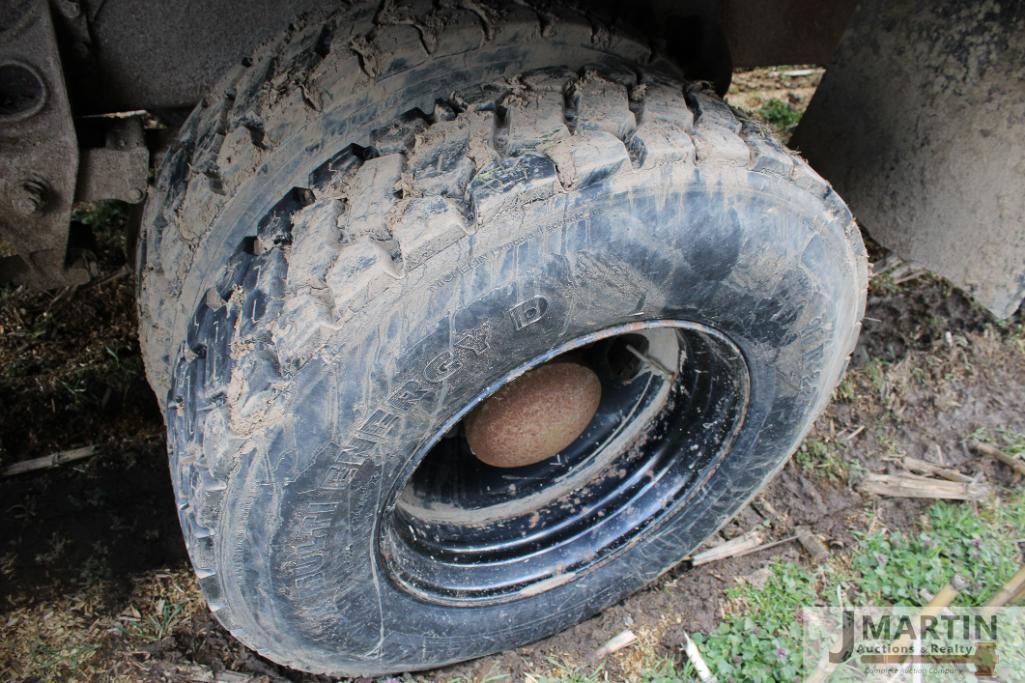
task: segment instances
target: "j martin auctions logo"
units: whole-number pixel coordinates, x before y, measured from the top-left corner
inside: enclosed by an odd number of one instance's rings
[[[1025,610],[1018,608],[984,609],[949,608],[937,613],[923,613],[920,608],[883,607],[863,607],[850,609],[807,609],[803,611],[805,672],[808,680],[923,680],[1022,680],[1025,669]]]
[[[883,615],[875,618],[870,614],[861,614],[860,642],[856,645],[856,618],[854,610],[843,610],[842,649],[829,653],[829,660],[835,664],[845,662],[856,654],[866,663],[899,664],[903,662],[977,664],[976,675],[992,676],[995,652],[995,642],[999,628],[998,615],[967,615],[919,615],[917,619],[909,615]],[[976,644],[972,645],[955,642],[955,638]]]

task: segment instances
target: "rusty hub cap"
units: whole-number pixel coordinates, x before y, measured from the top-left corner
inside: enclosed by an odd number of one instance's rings
[[[585,429],[596,413],[601,397],[601,383],[597,375],[587,367],[576,362],[556,361],[532,369],[487,399],[466,418],[466,438],[472,452],[479,460],[494,467],[509,468],[535,464],[553,456],[571,444]]]

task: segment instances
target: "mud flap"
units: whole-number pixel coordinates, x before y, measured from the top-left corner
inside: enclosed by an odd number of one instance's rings
[[[1025,167],[1025,109],[1025,4],[1017,0],[998,0],[992,3],[966,3],[955,0],[927,3],[869,0],[860,4],[792,142],[853,208],[861,224],[878,241],[904,258],[923,265],[956,283],[999,317],[1011,317],[1025,296],[1025,195],[1021,191]]]

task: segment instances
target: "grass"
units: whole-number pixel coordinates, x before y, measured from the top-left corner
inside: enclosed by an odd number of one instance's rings
[[[115,584],[103,579],[91,580],[48,601],[22,606],[7,612],[0,625],[9,630],[0,633],[0,680],[50,681],[120,681],[149,680],[119,657],[111,659],[109,652],[133,651],[176,634],[189,634],[195,627],[196,617],[207,613],[191,570],[182,566],[177,570],[148,573],[134,580],[130,593],[110,602],[116,590]],[[111,605],[118,605],[120,613],[115,616],[108,611]]]
[[[773,98],[766,101],[757,112],[760,118],[770,125],[781,135],[788,135],[794,131],[800,121],[802,113],[792,105],[777,98]]]
[[[878,295],[895,295],[901,291],[901,286],[897,283],[889,272],[874,275],[871,279],[869,285],[871,291]]]
[[[31,650],[31,658],[34,669],[42,680],[61,680],[79,673],[83,666],[98,651],[98,645],[91,643],[82,643],[66,644],[58,647],[45,643],[39,643]]]
[[[713,632],[693,636],[706,662],[720,680],[769,681],[798,679],[801,674],[801,649],[802,630],[799,615],[802,608],[836,602],[838,586],[853,604],[921,606],[957,574],[968,581],[954,604],[967,607],[982,604],[1021,567],[1021,559],[1014,539],[1025,537],[1025,492],[1017,492],[1011,499],[978,507],[942,502],[931,505],[923,515],[916,533],[877,531],[860,535],[847,567],[835,558],[829,565],[812,571],[792,562],[773,563],[770,576],[761,588],[746,583],[727,591],[731,610]],[[682,670],[682,679],[695,677],[689,663]]]
[[[132,643],[152,643],[167,637],[178,627],[186,623],[193,614],[205,611],[205,605],[196,588],[192,574],[187,569],[173,574],[155,574],[136,584],[133,601],[118,615],[111,628],[112,632]]]
[[[81,223],[89,227],[95,238],[99,248],[110,248],[119,250],[124,254],[127,250],[127,232],[125,228],[128,217],[128,208],[126,204],[112,200],[106,200],[97,202],[80,204],[75,207],[71,217],[73,222]]]
[[[88,439],[101,440],[111,434],[120,437],[138,424],[137,417],[151,408],[145,387],[143,368],[134,333],[134,289],[123,269],[127,262],[127,209],[116,201],[77,205],[73,213],[73,243],[91,252],[102,275],[122,274],[109,282],[102,279],[80,288],[41,292],[20,288],[0,288],[0,363],[5,368],[0,381],[0,392],[11,398],[5,428],[0,435],[0,457],[6,462],[84,443]]]
[[[796,455],[796,461],[804,471],[823,477],[832,482],[841,482],[851,485],[857,482],[861,474],[860,462],[840,452],[840,448],[838,444],[810,437],[802,444]]]
[[[872,386],[882,399],[884,397],[888,388],[888,383],[886,375],[886,371],[887,363],[879,359],[874,359],[864,366],[864,372]]]
[[[644,683],[672,683],[678,681],[686,680],[685,674],[684,670],[680,669],[672,660],[663,658],[659,660],[652,666],[642,674],[640,680]]]
[[[835,398],[846,403],[852,403],[855,399],[857,395],[857,381],[854,372],[849,369],[844,375],[837,387],[835,393]]]
[[[94,669],[97,654],[103,649],[105,624],[96,618],[95,605],[102,603],[105,587],[95,586],[88,590],[66,595],[33,607],[21,607],[6,612],[4,626],[9,628],[13,625],[20,627],[15,638],[6,632],[0,638],[0,679],[48,682],[57,681],[105,680],[104,676]]]
[[[159,599],[154,604],[152,609],[143,614],[135,612],[123,615],[120,622],[113,627],[120,635],[143,642],[154,642],[162,639],[170,634],[175,626],[186,614],[187,605],[183,603],[169,602],[163,599]]]
[[[974,437],[978,440],[994,444],[1009,455],[1016,457],[1025,455],[1025,435],[1020,434],[1009,430],[998,430],[996,436],[991,436],[986,430],[980,430],[975,433]]]
[[[1018,457],[1025,454],[1025,436],[1009,431],[1003,431],[1001,433],[1005,443],[1001,448],[1010,455]]]
[[[761,589],[747,583],[727,591],[727,597],[738,609],[728,614],[716,629],[708,635],[696,634],[694,639],[711,669],[721,680],[767,681],[797,679],[801,665],[801,629],[797,617],[802,607],[816,604],[819,598],[817,588],[819,576],[793,562],[772,564],[770,577]],[[693,675],[689,667],[684,674]]]
[[[957,605],[972,606],[981,604],[1019,569],[1021,559],[1014,540],[1025,534],[1025,494],[1020,493],[1009,503],[980,508],[976,513],[970,506],[939,502],[928,508],[920,533],[914,534],[876,532],[863,536],[851,564],[852,579],[862,602],[912,606],[922,605],[926,600],[924,592],[935,594],[957,574],[969,582],[958,598]]]
[[[551,668],[551,673],[545,675],[531,676],[525,679],[539,683],[602,683],[623,680],[622,677],[609,674],[601,665],[594,669],[572,667],[558,659],[549,658],[548,663]],[[681,669],[672,659],[656,657],[652,654],[652,661],[635,677],[629,678],[640,683],[674,683],[694,679],[694,673],[685,668]],[[501,681],[509,681],[507,674],[501,674],[490,680]],[[480,679],[482,683],[490,679],[486,678]]]

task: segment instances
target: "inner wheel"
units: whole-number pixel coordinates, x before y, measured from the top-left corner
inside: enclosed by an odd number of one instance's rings
[[[455,413],[420,452],[420,464],[401,488],[383,525],[379,546],[386,567],[397,584],[425,600],[444,603],[489,602],[506,600],[556,587],[605,561],[636,538],[682,510],[727,451],[742,421],[748,398],[748,372],[739,350],[726,337],[698,324],[664,320],[615,327],[578,338],[514,369]],[[600,398],[590,420],[568,446],[539,461],[515,467],[487,465],[472,448],[478,404],[516,388],[516,380],[561,363],[584,367],[600,381]],[[565,411],[579,411],[579,406],[567,405]]]

